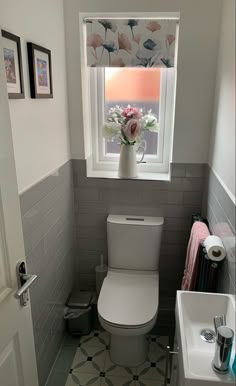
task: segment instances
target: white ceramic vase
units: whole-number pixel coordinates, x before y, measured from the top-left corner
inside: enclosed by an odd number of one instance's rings
[[[120,178],[136,178],[137,176],[137,164],[138,163],[142,162],[144,155],[144,151],[143,146],[139,146],[137,150],[135,145],[127,145],[121,144],[120,156],[119,163],[119,167],[118,174]],[[141,155],[141,159],[137,162],[136,157],[136,151],[140,149],[143,149],[143,153]]]

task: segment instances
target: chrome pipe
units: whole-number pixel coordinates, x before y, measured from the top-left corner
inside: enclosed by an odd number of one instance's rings
[[[162,386],[168,386],[169,382],[169,378],[168,377],[169,373],[169,369],[170,359],[171,355],[176,355],[180,354],[176,351],[172,351],[170,350],[170,346],[167,346],[166,349],[166,361],[165,370],[164,381],[164,385]]]

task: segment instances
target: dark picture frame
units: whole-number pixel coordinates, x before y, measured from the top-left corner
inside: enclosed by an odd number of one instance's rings
[[[30,42],[27,43],[29,70],[30,89],[31,91],[31,98],[53,98],[52,76],[51,55],[51,51],[48,49]]]
[[[1,30],[1,34],[3,38],[8,39],[11,46],[6,46],[3,39],[3,52],[6,75],[8,94],[8,99],[21,99],[25,98],[24,86],[23,73],[20,37],[4,30]]]

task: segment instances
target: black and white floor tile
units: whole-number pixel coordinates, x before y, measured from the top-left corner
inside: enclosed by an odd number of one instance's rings
[[[67,379],[66,386],[76,386],[74,385],[84,386],[163,386],[164,382],[165,360],[165,348],[168,344],[168,337],[164,336],[147,336],[149,346],[149,350],[147,360],[141,366],[134,368],[122,367],[114,364],[111,360],[109,354],[109,333],[102,331],[94,331],[89,335],[81,338]]]

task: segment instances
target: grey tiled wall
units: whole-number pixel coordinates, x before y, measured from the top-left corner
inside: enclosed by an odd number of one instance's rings
[[[94,268],[99,262],[99,256],[102,252],[107,260],[106,233],[106,218],[109,213],[141,215],[164,216],[165,220],[164,230],[161,247],[160,266],[160,301],[173,297],[180,286],[185,262],[186,250],[191,224],[191,215],[195,212],[201,212],[203,190],[205,179],[205,164],[172,164],[172,178],[171,182],[87,178],[85,161],[79,160],[73,160],[73,165],[75,192],[76,232],[76,244],[77,248],[76,267],[77,284],[82,288],[94,288],[95,284]]]
[[[73,189],[72,168],[71,161],[69,161],[54,173],[35,185],[20,196],[21,211],[28,272],[33,274],[37,274],[38,278],[30,289],[34,333],[39,380],[40,386],[44,385],[62,341],[64,330],[63,311],[64,305],[73,283],[74,259],[75,246],[74,245],[74,204]]]
[[[222,240],[226,249],[227,253],[226,259],[224,261],[220,270],[218,280],[218,291],[226,293],[235,293],[236,283],[236,269],[235,246],[235,205],[209,166],[206,173],[206,183],[203,204],[203,213],[208,219],[212,233],[219,236]]]

